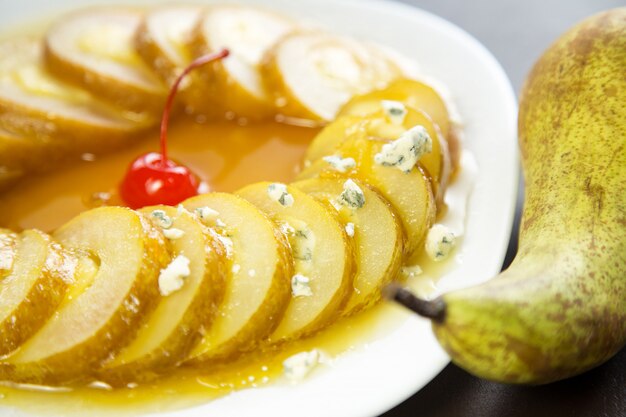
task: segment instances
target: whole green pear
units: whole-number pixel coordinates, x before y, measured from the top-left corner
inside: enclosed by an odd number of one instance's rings
[[[519,118],[519,141],[526,184],[518,253],[512,265],[495,279],[481,285],[445,294],[426,306],[437,338],[457,365],[480,377],[507,383],[541,384],[573,376],[604,362],[616,353],[626,343],[626,8],[608,11],[585,20],[560,37],[542,56],[531,71],[521,94]]]

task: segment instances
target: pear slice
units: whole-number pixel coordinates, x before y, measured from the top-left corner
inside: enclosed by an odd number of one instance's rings
[[[111,150],[126,144],[140,132],[150,125],[146,122],[141,122],[127,117],[118,110],[101,102],[85,91],[58,80],[48,73],[41,63],[41,46],[39,41],[28,38],[17,38],[0,42],[0,165],[5,173],[12,173],[17,176],[30,172],[42,172],[66,159],[86,152],[97,153]]]
[[[0,126],[0,191],[7,189],[25,175],[26,169],[25,162],[33,160],[32,155],[39,150],[36,141],[27,138],[22,135],[15,134],[4,129]],[[3,116],[4,115],[0,114],[0,124]]]
[[[275,109],[272,97],[267,91],[259,70],[262,58],[278,39],[295,28],[295,22],[285,17],[272,12],[250,7],[224,5],[210,8],[198,26],[193,44],[194,52],[196,56],[227,47],[231,53],[229,57],[211,66],[206,66],[198,71],[204,79],[208,89],[212,88],[216,95],[215,99],[221,101],[221,106],[239,117],[250,119],[260,119],[271,115]],[[202,102],[192,104],[197,111],[211,114],[215,105],[205,98]]]
[[[388,202],[375,191],[357,182],[365,197],[365,203],[360,210],[350,210],[335,203],[340,194],[344,191],[344,180],[336,179],[323,179],[315,178],[291,184],[319,200],[339,208],[339,215],[349,237],[354,239],[356,267],[353,286],[354,290],[343,311],[343,315],[350,315],[370,306],[380,300],[382,288],[396,277],[401,265],[403,242],[404,238],[402,226]]]
[[[278,230],[275,224],[257,208],[245,200],[232,194],[220,193],[211,193],[186,200],[183,204],[187,209],[201,214],[205,223],[215,228],[230,248],[231,269],[223,303],[220,308],[220,313],[201,341],[189,355],[190,363],[197,364],[232,358],[241,353],[253,349],[274,330],[283,316],[291,297],[290,279],[293,274],[293,264],[287,240]]]
[[[179,74],[192,60],[193,56],[190,46],[193,31],[198,24],[205,8],[201,6],[176,4],[177,5],[166,5],[154,8],[146,12],[136,32],[134,40],[136,50],[148,66],[168,85],[172,85]],[[191,82],[181,86],[178,95],[182,94],[191,87]]]
[[[383,89],[370,92],[363,95],[356,96],[343,106],[339,114],[344,115],[348,114],[355,115],[365,115],[376,112],[380,109],[380,100],[392,100],[399,101],[412,108],[421,110],[428,115],[439,128],[445,139],[448,137],[452,128],[448,109],[446,103],[440,94],[431,86],[423,82],[411,79],[401,78],[392,82]]]
[[[350,114],[339,117],[324,128],[315,138],[307,150],[305,161],[311,162],[326,156],[335,154],[338,146],[344,139],[357,135],[390,141],[395,140],[406,131],[416,126],[424,126],[432,141],[432,150],[421,157],[419,161],[422,167],[427,171],[432,181],[433,189],[438,205],[442,205],[445,191],[451,172],[450,156],[446,142],[437,126],[424,112],[405,106],[400,102],[394,102],[390,105],[397,106],[406,113],[396,121],[383,107],[383,103],[390,103],[387,101],[379,100],[372,108],[372,112],[364,115],[354,115]]]
[[[19,238],[17,234],[7,229],[0,229],[0,281],[9,275],[13,269],[15,260],[18,240]]]
[[[179,289],[161,288],[162,297],[155,309],[137,333],[136,338],[103,367],[99,379],[115,385],[124,385],[130,382],[149,379],[182,361],[202,336],[200,330],[210,328],[223,296],[227,264],[225,247],[221,243],[216,233],[202,225],[190,212],[165,206],[156,206],[142,209],[142,213],[158,221],[154,214],[165,214],[171,223],[163,232],[170,242],[172,258],[182,257],[188,261],[189,274],[184,278]]]
[[[382,196],[390,202],[400,217],[407,239],[404,249],[404,256],[410,260],[421,251],[426,234],[429,229],[434,222],[436,213],[436,204],[430,179],[418,163],[408,174],[394,167],[383,166],[376,163],[374,157],[382,148],[386,141],[356,135],[345,140],[336,150],[343,158],[350,157],[354,159],[356,167],[344,173],[338,171],[323,159],[315,161],[298,175],[297,179],[306,179],[319,176],[324,177],[354,177],[372,186],[379,191]]]
[[[158,279],[160,270],[169,264],[170,258],[163,235],[138,213],[125,208],[115,207],[104,207],[82,213],[56,231],[53,236],[66,248],[85,252],[94,259],[97,267],[82,270],[76,277],[76,282],[68,295],[52,318],[14,354],[0,363],[0,379],[21,382],[41,384],[60,384],[76,379],[92,378],[94,371],[108,358],[133,339],[143,320],[159,299]]]
[[[44,38],[46,63],[49,69],[57,76],[86,89],[101,98],[131,112],[144,117],[161,113],[167,92],[165,86],[144,62],[134,48],[134,37],[142,18],[142,13],[136,9],[116,7],[99,7],[81,10],[61,17],[49,30]]]
[[[296,32],[284,37],[269,50],[263,64],[263,71],[269,90],[274,92],[276,100],[279,105],[279,112],[286,116],[319,121],[332,121],[340,109],[351,97],[382,87],[401,75],[401,70],[379,50],[371,45],[360,43],[350,38],[319,32]]]
[[[343,226],[332,211],[299,189],[281,184],[263,182],[250,185],[238,191],[237,194],[248,200],[270,216],[288,237],[295,265],[295,274],[291,279],[292,299],[281,322],[270,338],[273,343],[294,339],[308,335],[332,323],[338,316],[351,294],[353,267],[353,243],[347,236]]]
[[[74,278],[75,262],[58,244],[52,242],[49,236],[37,230],[26,230],[21,236],[16,245],[13,266],[10,272],[0,283],[0,350],[0,356],[10,353],[20,346],[40,328],[53,313],[63,298],[68,286]]]

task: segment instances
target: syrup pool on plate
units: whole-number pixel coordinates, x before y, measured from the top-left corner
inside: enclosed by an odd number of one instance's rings
[[[174,160],[181,161],[207,185],[206,191],[233,191],[252,182],[264,180],[286,182],[292,180],[306,148],[319,129],[308,128],[273,122],[267,122],[243,125],[232,122],[197,123],[191,118],[179,117],[171,124],[169,132],[169,154]],[[112,205],[123,204],[118,193],[118,188],[131,161],[141,154],[158,149],[158,132],[154,131],[137,140],[136,145],[102,157],[85,154],[82,159],[61,170],[27,179],[12,189],[0,195],[0,206],[2,210],[0,226],[18,230],[29,228],[38,228],[47,231],[53,230],[81,212],[99,205]]]

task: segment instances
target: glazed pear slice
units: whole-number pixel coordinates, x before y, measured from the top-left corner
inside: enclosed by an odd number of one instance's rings
[[[293,258],[295,262],[295,274],[291,279],[292,299],[281,322],[270,338],[273,343],[295,339],[312,333],[332,323],[351,295],[353,270],[353,245],[336,215],[322,204],[299,189],[281,184],[263,182],[250,185],[238,191],[237,194],[248,200],[265,212],[278,224],[289,239]]]
[[[141,209],[142,213],[160,223],[154,214],[164,213],[172,224],[163,230],[170,243],[172,258],[180,257],[189,261],[189,272],[178,289],[162,286],[161,291],[162,297],[154,310],[138,332],[134,340],[103,366],[99,379],[115,385],[123,385],[131,382],[149,379],[182,361],[201,337],[200,329],[208,329],[216,315],[223,296],[227,261],[225,248],[220,242],[216,233],[202,225],[190,212],[165,206],[157,206]]]
[[[412,108],[421,110],[428,115],[439,128],[444,137],[447,138],[452,128],[448,109],[446,103],[440,94],[431,86],[423,82],[411,79],[401,78],[392,82],[383,89],[370,92],[363,95],[356,96],[343,106],[339,114],[342,115],[365,115],[377,112],[380,108],[380,104],[381,100],[392,100],[399,101]]]
[[[424,82],[406,78],[401,78],[392,82],[385,88],[352,98],[340,111],[339,115],[366,115],[379,111],[381,100],[393,100],[401,102],[410,107],[424,112],[439,129],[443,138],[442,145],[447,147],[450,155],[451,171],[456,172],[460,159],[460,153],[459,133],[451,119],[450,101],[446,101],[443,94],[439,92],[432,86]]]
[[[103,103],[85,91],[56,79],[46,71],[41,62],[41,46],[38,40],[27,38],[17,38],[0,42],[0,167],[5,167],[4,171],[19,174],[44,171],[63,159],[86,152],[95,153],[107,151],[128,143],[140,132],[150,125],[146,122],[140,122]]]
[[[37,230],[27,230],[21,234],[20,239],[16,243],[13,266],[9,274],[0,281],[0,346],[0,356],[8,354],[17,348],[42,327],[62,300],[68,286],[74,279],[75,261],[56,244],[52,242],[49,236]],[[6,251],[2,250],[2,264],[7,260],[4,256]],[[0,379],[5,376],[0,367]]]
[[[10,274],[12,272],[16,255],[18,240],[19,238],[17,234],[7,229],[0,229],[0,281]]]
[[[397,212],[402,223],[407,240],[404,250],[405,257],[410,260],[422,249],[424,240],[427,232],[433,223],[436,215],[436,205],[430,180],[420,166],[419,163],[408,172],[404,172],[392,166],[385,166],[377,164],[374,159],[375,154],[381,151],[383,145],[388,142],[356,135],[342,142],[337,151],[343,158],[350,157],[354,159],[356,167],[344,173],[338,171],[323,159],[315,161],[298,175],[298,179],[304,179],[316,177],[352,177],[357,178],[378,190],[383,197],[388,200]]]
[[[446,142],[437,126],[424,112],[405,106],[401,103],[379,100],[372,108],[372,112],[364,115],[344,115],[327,125],[315,138],[307,150],[304,160],[311,162],[329,155],[334,155],[344,139],[360,135],[366,137],[390,141],[398,139],[403,133],[416,126],[421,126],[425,128],[432,141],[432,150],[421,157],[419,161],[422,167],[427,171],[432,180],[433,190],[438,204],[442,204],[445,191],[451,172],[450,156]],[[388,111],[383,108],[384,104],[396,107],[405,114],[395,121]]]
[[[269,50],[263,64],[263,71],[269,90],[274,92],[279,108],[279,112],[286,116],[319,121],[332,121],[340,109],[352,96],[380,88],[401,75],[401,70],[384,54],[374,46],[361,43],[349,38],[318,32],[296,32],[284,37]]]
[[[46,63],[49,69],[57,76],[86,89],[99,97],[127,110],[142,116],[158,114],[162,111],[167,91],[164,85],[144,62],[134,48],[134,37],[142,18],[142,13],[136,9],[116,7],[101,7],[86,9],[62,16],[49,30],[44,38]]]
[[[263,56],[275,43],[278,39],[295,28],[295,22],[283,16],[258,8],[228,5],[210,7],[198,27],[195,38],[192,45],[196,56],[227,47],[231,53],[228,58],[199,70],[208,87],[213,88],[222,107],[240,117],[251,119],[259,119],[271,115],[274,109],[274,104],[261,76],[259,69]],[[212,113],[214,105],[205,99],[203,102],[195,103],[194,108],[203,113]]]
[[[227,282],[224,300],[219,313],[211,327],[205,329],[206,334],[189,356],[190,363],[197,364],[232,358],[243,352],[254,348],[275,329],[283,315],[291,298],[290,278],[293,274],[293,265],[287,240],[278,230],[275,224],[257,208],[245,200],[232,194],[220,193],[211,193],[186,200],[182,205],[189,210],[201,214],[204,222],[214,227],[222,236],[223,241],[228,245],[231,263],[230,275]]]
[[[64,247],[86,252],[94,260],[97,267],[85,269],[77,275],[76,282],[67,297],[51,319],[15,353],[0,363],[0,379],[21,382],[41,384],[60,384],[76,379],[88,379],[103,362],[133,339],[146,315],[150,312],[160,297],[158,283],[160,270],[168,265],[170,258],[163,235],[138,213],[125,208],[115,207],[104,207],[85,212],[76,217],[55,232],[54,236]]]
[[[0,191],[7,189],[25,175],[28,166],[25,162],[34,160],[31,156],[33,153],[38,151],[38,144],[34,141],[22,135],[15,134],[4,129],[0,126]],[[0,124],[3,117],[0,113]]]
[[[372,305],[380,300],[382,288],[397,276],[402,260],[402,250],[404,237],[402,227],[397,217],[388,202],[375,191],[357,182],[365,197],[365,203],[361,209],[355,210],[350,210],[335,203],[344,190],[344,180],[338,179],[323,179],[315,178],[291,184],[319,200],[339,208],[339,216],[346,229],[348,236],[354,240],[356,265],[353,284],[354,289],[343,311],[344,316],[353,314]]]
[[[189,65],[193,57],[189,44],[191,40],[193,31],[197,25],[205,8],[201,6],[191,5],[180,5],[167,5],[155,8],[146,12],[136,32],[134,40],[136,50],[146,63],[167,85],[171,85],[183,69]],[[192,84],[188,84],[180,89],[178,94],[182,94]]]

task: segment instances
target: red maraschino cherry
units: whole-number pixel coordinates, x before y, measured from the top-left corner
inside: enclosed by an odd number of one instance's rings
[[[198,189],[200,182],[197,176],[188,168],[169,159],[167,153],[167,133],[172,105],[182,79],[191,71],[196,68],[219,59],[227,57],[230,53],[226,48],[218,52],[202,56],[193,61],[176,79],[167,98],[162,118],[160,132],[160,152],[151,152],[140,156],[132,162],[120,186],[120,195],[124,202],[131,208],[135,209],[147,206],[160,204],[175,205],[198,194]]]

